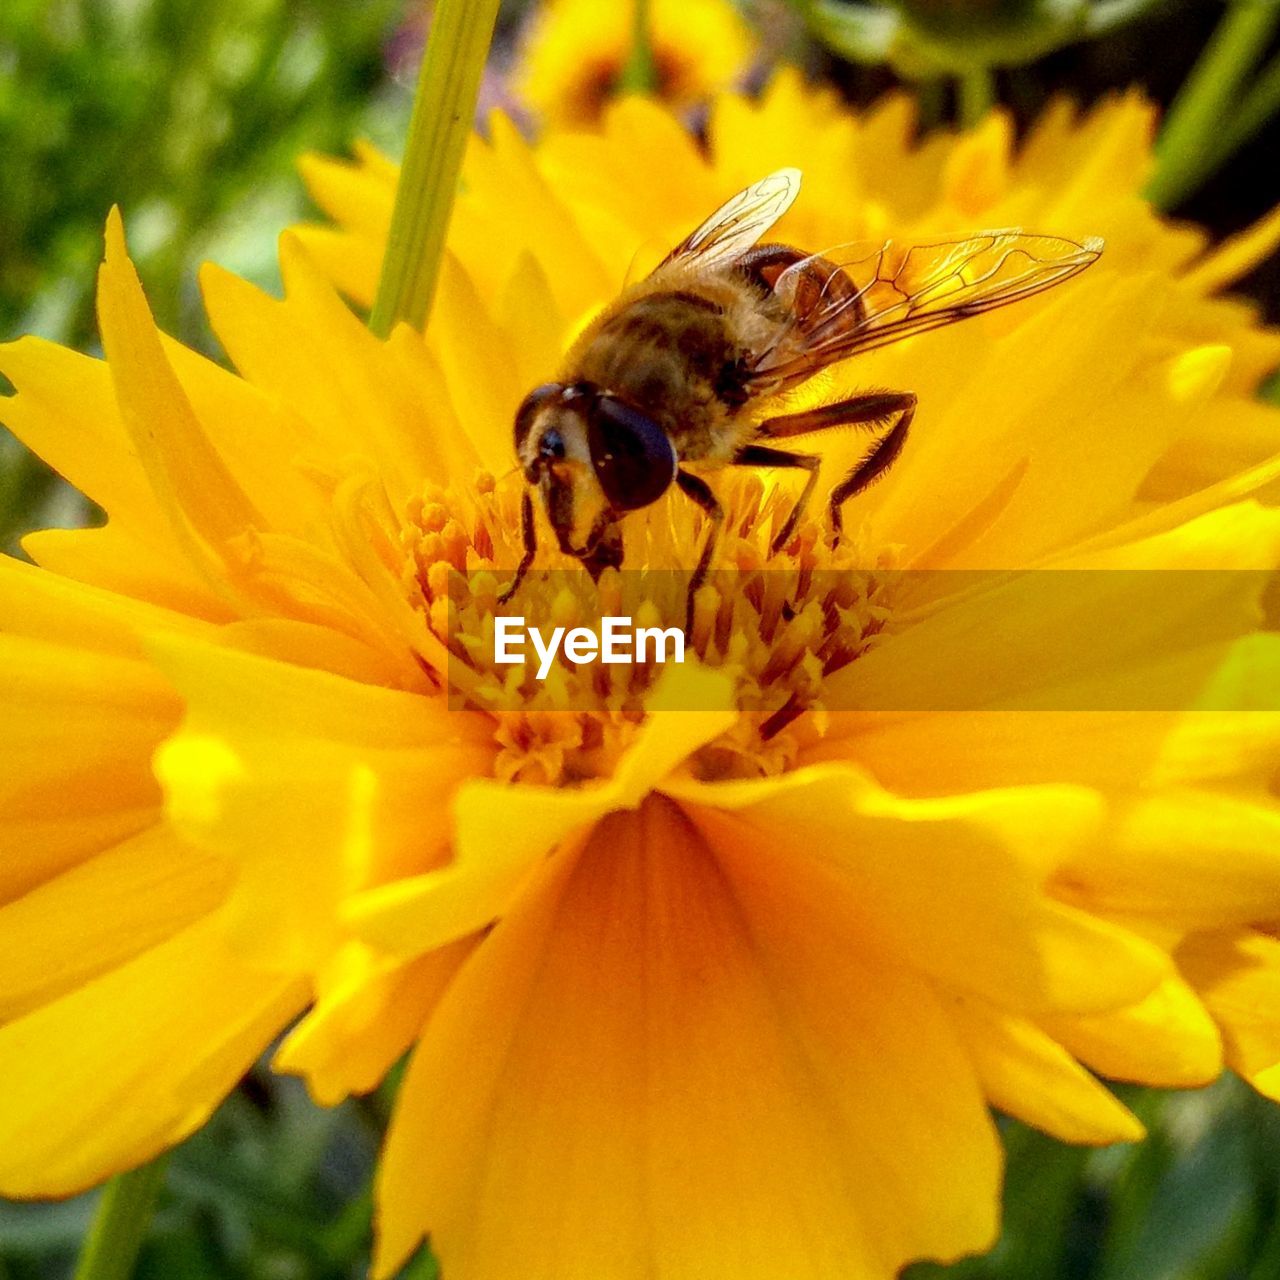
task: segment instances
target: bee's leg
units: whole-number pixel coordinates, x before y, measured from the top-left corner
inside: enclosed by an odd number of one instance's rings
[[[822,459],[819,455],[793,453],[757,445],[743,447],[733,460],[734,465],[756,467],[799,468],[807,470],[809,474],[799,497],[783,525],[771,543],[770,554],[775,555],[789,540],[808,502],[817,483]]]
[[[913,392],[867,392],[834,404],[766,420],[759,428],[761,436],[771,439],[782,439],[846,426],[872,428],[892,422],[893,426],[833,490],[828,505],[835,543],[839,541],[843,529],[842,504],[877,480],[893,463],[901,452],[916,409],[917,399]]]
[[[616,520],[608,519],[600,522],[598,529],[593,535],[593,547],[591,553],[579,559],[592,578],[593,582],[598,582],[606,568],[621,568],[624,550],[620,527]]]
[[[536,530],[531,493],[527,489],[522,493],[521,519],[523,542],[523,553],[512,582],[498,598],[497,604],[505,605],[515,594],[527,573],[536,554]]]
[[[883,475],[894,463],[902,451],[915,411],[917,401],[914,393],[898,393],[897,419],[893,426],[833,490],[829,499],[828,507],[833,533],[833,545],[838,544],[843,532],[842,505],[851,497],[863,491]]]
[[[724,511],[711,489],[702,479],[683,470],[678,470],[675,480],[682,492],[704,510],[710,522],[710,526],[698,564],[690,580],[687,593],[685,627],[686,636],[691,636],[692,630],[695,595],[706,579],[717,542],[720,528],[724,518]]]

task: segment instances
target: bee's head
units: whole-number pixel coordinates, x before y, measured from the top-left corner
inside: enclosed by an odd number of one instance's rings
[[[528,483],[540,490],[547,515],[564,552],[581,556],[591,551],[614,516],[651,504],[667,490],[675,476],[678,460],[672,440],[650,417],[590,383],[540,385],[525,398],[515,418],[515,448]]]

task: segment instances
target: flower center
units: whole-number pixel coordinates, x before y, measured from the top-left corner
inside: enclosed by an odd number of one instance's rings
[[[832,547],[819,503],[803,514],[786,546],[771,556],[770,543],[796,502],[792,487],[766,484],[754,473],[719,472],[713,482],[726,514],[711,571],[693,596],[692,627],[685,633],[691,571],[711,530],[705,513],[674,490],[650,508],[631,514],[622,523],[624,551],[621,569],[606,569],[596,583],[574,558],[561,554],[539,513],[537,558],[515,595],[501,603],[521,556],[520,481],[498,484],[485,472],[470,486],[429,490],[410,506],[403,528],[404,578],[408,594],[447,657],[431,659],[455,707],[493,714],[499,744],[498,777],[530,783],[569,785],[608,775],[644,719],[646,699],[674,655],[674,643],[648,645],[642,657],[613,662],[576,660],[564,643],[547,658],[526,641],[523,662],[502,661],[501,616],[521,619],[521,636],[545,638],[580,627],[602,638],[607,617],[684,639],[684,659],[725,671],[733,681],[740,717],[734,728],[700,751],[693,768],[704,778],[761,776],[788,770],[805,741],[823,734],[823,680],[874,646],[889,617],[893,554],[870,555],[855,531]]]
[[[577,118],[590,122],[601,118],[609,101],[621,91],[626,67],[625,58],[603,57],[583,68],[576,96],[578,103]],[[658,44],[652,51],[655,95],[661,100],[679,103],[696,92],[696,67],[685,50]]]

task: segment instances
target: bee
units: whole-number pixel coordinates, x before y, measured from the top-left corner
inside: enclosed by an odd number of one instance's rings
[[[769,405],[836,361],[1030,297],[1081,272],[1101,255],[1101,239],[1072,240],[1010,229],[915,244],[851,244],[816,253],[760,240],[797,199],[801,172],[785,167],[738,193],[677,245],[647,277],[627,289],[589,325],[572,347],[556,380],[531,390],[514,416],[515,450],[527,484],[522,499],[523,556],[501,603],[511,598],[531,566],[537,548],[533,496],[536,491],[562,551],[577,558],[594,577],[622,563],[621,519],[655,502],[674,485],[709,517],[708,533],[689,586],[689,609],[711,563],[724,513],[708,482],[684,465],[795,469],[807,473],[797,500],[771,542],[772,555],[787,544],[817,485],[821,456],[778,446],[792,438],[850,426],[876,435],[865,455],[832,490],[826,504],[834,543],[841,536],[843,505],[883,475],[902,454],[918,401],[911,391],[874,390],[801,412],[768,414]]]

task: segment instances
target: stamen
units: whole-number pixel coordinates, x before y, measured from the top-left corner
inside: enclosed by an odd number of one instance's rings
[[[470,486],[428,490],[407,510],[401,538],[405,595],[435,641],[429,656],[455,707],[491,714],[500,750],[494,772],[502,780],[544,785],[580,785],[608,775],[644,720],[646,696],[663,671],[652,651],[643,661],[574,663],[561,646],[542,680],[536,675],[540,661],[530,649],[524,666],[498,663],[495,645],[497,616],[521,616],[548,636],[554,627],[585,627],[600,635],[605,617],[629,617],[636,628],[683,629],[690,571],[683,562],[706,534],[704,515],[676,493],[625,520],[623,567],[604,571],[597,584],[573,558],[561,554],[539,516],[539,556],[519,590],[504,606],[497,604],[522,554],[519,514],[522,480],[480,474]],[[823,679],[872,647],[890,615],[891,559],[866,555],[856,536],[847,535],[833,550],[817,515],[805,513],[786,548],[771,556],[769,543],[790,512],[790,491],[768,488],[758,476],[721,475],[716,490],[727,514],[715,566],[696,594],[685,656],[733,675],[743,716],[732,731],[702,750],[693,767],[701,777],[746,777],[777,773],[792,767],[802,741],[824,731]]]

